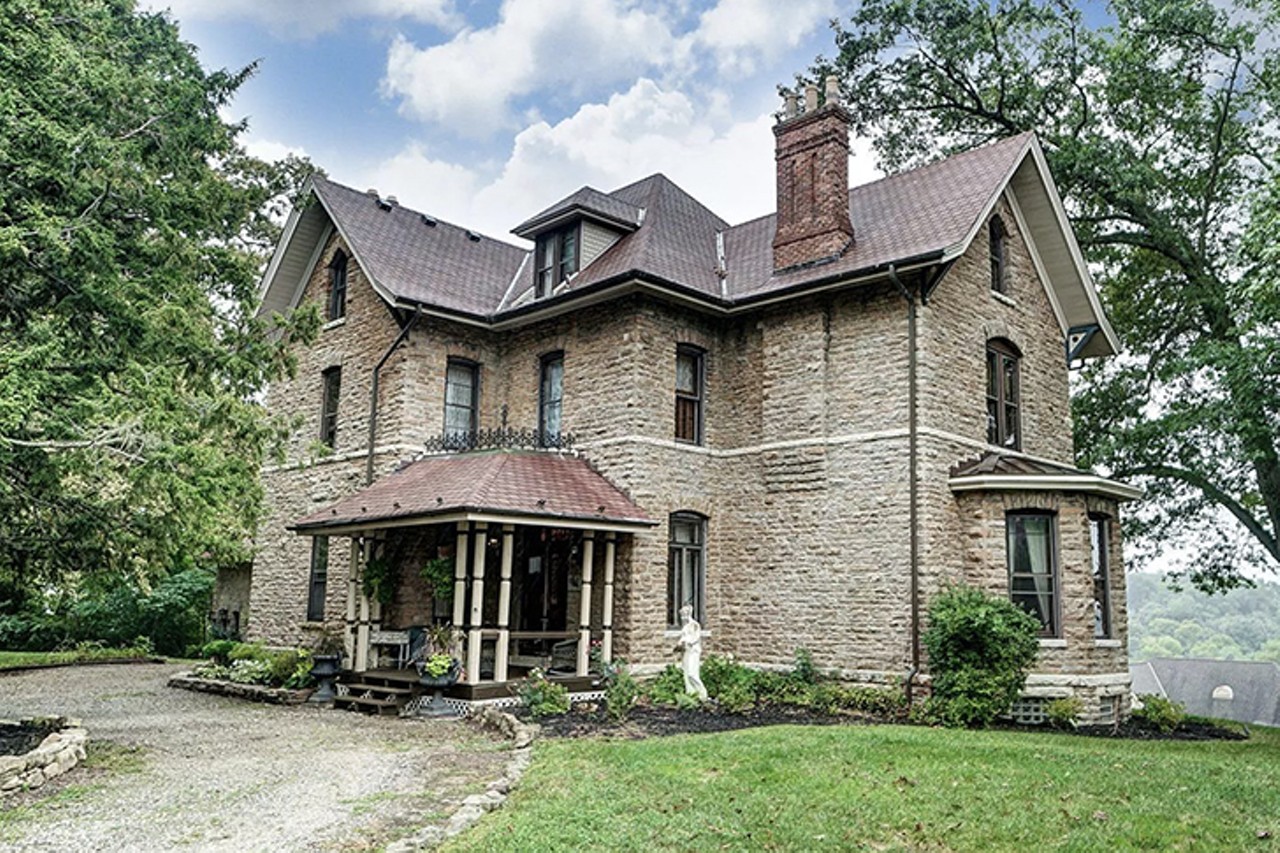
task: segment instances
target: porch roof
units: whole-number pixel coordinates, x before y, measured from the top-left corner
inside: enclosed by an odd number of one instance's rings
[[[360,491],[324,509],[295,521],[289,528],[303,535],[326,535],[459,519],[552,524],[599,529],[631,530],[647,528],[656,524],[641,508],[579,457],[558,452],[496,450],[426,457],[409,464]]]
[[[949,485],[952,491],[1061,491],[1094,494],[1122,501],[1136,500],[1144,496],[1141,489],[1121,481],[1105,478],[1084,469],[1027,456],[988,451],[976,460],[956,465],[950,471]]]

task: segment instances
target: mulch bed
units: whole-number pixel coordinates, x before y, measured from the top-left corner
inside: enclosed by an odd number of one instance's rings
[[[770,725],[868,725],[905,723],[903,719],[850,714],[833,715],[802,707],[770,705],[760,706],[742,713],[731,713],[712,705],[689,709],[681,709],[667,706],[637,705],[621,723],[611,720],[603,708],[594,703],[577,706],[569,713],[544,717],[533,721],[539,723],[544,737],[575,738],[600,736],[633,739],[681,734],[723,732]],[[1131,719],[1118,726],[1093,726],[1063,731],[1046,726],[1000,725],[999,730],[1026,732],[1052,732],[1098,737],[1145,740],[1246,740],[1247,732],[1222,727],[1196,720],[1185,721],[1176,731],[1165,733]],[[531,721],[527,712],[522,709],[513,712],[522,720]]]

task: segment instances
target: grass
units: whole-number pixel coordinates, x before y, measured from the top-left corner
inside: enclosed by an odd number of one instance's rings
[[[66,651],[42,652],[0,651],[0,671],[8,669],[32,666],[81,663],[108,660],[131,659],[148,656],[145,651],[138,649],[105,648],[94,646],[89,646]]]
[[[774,727],[633,741],[540,741],[531,768],[507,805],[443,849],[451,852],[503,849],[533,850],[997,850],[1264,849],[1280,834],[1280,730],[1262,729],[1246,742],[1117,741],[1057,734],[964,731],[886,725],[859,727]]]
[[[47,784],[55,789],[52,794],[41,791],[17,804],[0,806],[0,842],[14,840],[21,823],[49,812],[56,812],[72,808],[87,796],[103,788],[113,775],[139,772],[145,767],[146,757],[142,747],[117,744],[109,741],[89,742],[85,759],[73,773],[79,773],[81,768],[90,771],[91,781],[66,784],[66,776]]]

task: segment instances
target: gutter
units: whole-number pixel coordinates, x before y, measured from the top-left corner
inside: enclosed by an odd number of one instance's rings
[[[906,698],[909,707],[912,701],[915,676],[919,673],[921,664],[920,643],[919,544],[918,443],[918,423],[917,400],[918,391],[917,348],[917,311],[916,294],[905,285],[898,276],[896,267],[891,264],[888,269],[888,277],[907,301],[908,360],[909,518],[911,646],[911,667],[905,684]]]
[[[370,485],[373,481],[374,459],[378,409],[378,398],[380,371],[391,356],[407,338],[421,315],[421,310],[415,310],[409,320],[405,323],[400,332],[380,358],[372,370],[369,419],[365,477],[365,486]]]

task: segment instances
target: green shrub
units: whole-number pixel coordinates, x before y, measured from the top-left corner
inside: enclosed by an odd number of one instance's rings
[[[300,689],[312,686],[315,682],[311,672],[313,661],[312,656],[308,651],[300,650],[297,655],[295,668],[280,685],[290,689]]]
[[[227,655],[229,661],[233,663],[246,660],[255,661],[269,662],[271,655],[261,643],[242,643],[235,643]]]
[[[214,680],[230,680],[230,668],[225,665],[212,662],[207,662],[195,666],[192,671],[196,677]]]
[[[769,671],[756,672],[754,683],[757,702],[768,704],[780,704],[807,707],[812,704],[812,685],[794,677],[794,673],[784,673]]]
[[[829,682],[821,682],[813,687],[811,704],[815,709],[827,714],[850,711],[883,717],[899,717],[905,708],[905,699],[901,690],[861,685],[845,685]]]
[[[928,651],[933,690],[932,702],[935,712],[949,725],[974,727],[987,725],[1008,710],[1019,694],[1038,651],[1039,622],[1006,599],[992,596],[972,587],[954,585],[935,598],[929,610],[929,626],[922,638]]]
[[[811,685],[818,683],[818,674],[814,665],[811,652],[804,648],[798,648],[795,653],[795,659],[791,677],[798,682]]]
[[[1046,714],[1049,724],[1055,728],[1064,729],[1075,729],[1084,710],[1084,703],[1080,698],[1073,696],[1051,700],[1046,707]]]
[[[1133,708],[1132,717],[1153,727],[1165,733],[1174,731],[1186,718],[1185,708],[1183,704],[1155,694],[1142,694],[1137,697],[1142,706]]]
[[[551,682],[546,677],[542,670],[534,668],[518,688],[517,694],[521,702],[529,711],[532,716],[536,718],[548,715],[565,713],[571,708],[567,690],[563,685]]]
[[[230,654],[237,644],[234,640],[219,639],[206,643],[201,649],[200,656],[211,659],[216,663],[226,666],[230,664]]]
[[[645,686],[644,695],[654,704],[683,706],[688,704],[683,699],[690,698],[685,691],[683,672],[673,664],[668,666],[663,670],[650,682]]]
[[[606,711],[611,719],[617,721],[625,718],[640,696],[640,688],[638,683],[629,671],[624,660],[619,659],[609,663],[602,663],[601,668],[605,692]]]
[[[270,683],[274,686],[282,686],[290,680],[299,667],[305,654],[308,671],[310,666],[310,655],[297,649],[289,649],[269,654],[267,658],[270,674]]]
[[[733,713],[740,713],[754,706],[756,702],[756,683],[758,672],[727,657],[708,655],[702,665],[701,676],[709,697],[717,702],[722,708]]]

